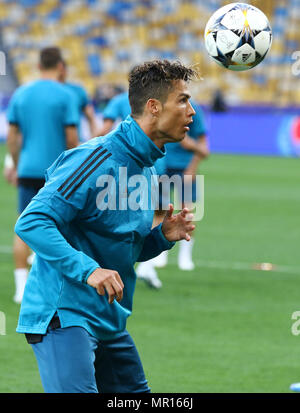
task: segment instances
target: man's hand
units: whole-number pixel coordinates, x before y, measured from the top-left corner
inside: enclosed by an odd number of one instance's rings
[[[7,137],[7,143],[8,151],[11,156],[14,166],[17,167],[18,163],[19,154],[22,144],[22,136],[17,125],[13,124],[10,124],[9,127]]]
[[[17,173],[16,168],[12,159],[11,155],[7,154],[6,153],[4,164],[4,176],[8,183],[13,184],[11,185],[17,186]]]
[[[166,239],[171,242],[186,239],[184,240],[190,241],[191,238],[190,233],[195,229],[195,225],[191,223],[194,217],[190,212],[188,208],[184,208],[179,214],[173,215],[174,207],[172,204],[169,204],[169,209],[166,214],[163,221],[162,226],[162,231]]]
[[[87,278],[87,284],[95,288],[99,295],[105,295],[105,289],[108,294],[109,298],[109,304],[112,304],[115,298],[119,303],[123,297],[123,293],[124,285],[122,281],[120,276],[117,271],[106,269],[98,268]]]

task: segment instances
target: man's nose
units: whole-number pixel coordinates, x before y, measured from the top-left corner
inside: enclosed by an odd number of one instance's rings
[[[189,114],[190,116],[194,116],[196,113],[191,103],[189,101],[189,107],[190,105],[189,110]]]

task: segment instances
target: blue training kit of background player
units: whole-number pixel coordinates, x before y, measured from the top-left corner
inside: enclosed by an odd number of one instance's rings
[[[65,86],[54,80],[41,79],[22,86],[15,92],[10,102],[8,109],[7,118],[9,123],[17,124],[22,133],[22,146],[19,159],[17,172],[19,177],[24,178],[44,178],[45,171],[67,147],[64,127],[72,125],[77,125],[79,121],[78,111],[74,102],[73,95]]]

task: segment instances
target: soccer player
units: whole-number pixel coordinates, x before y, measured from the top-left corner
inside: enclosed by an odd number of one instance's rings
[[[129,95],[131,114],[105,137],[97,137],[72,150],[64,152],[46,172],[46,183],[19,217],[15,229],[16,233],[37,253],[26,285],[16,332],[25,334],[36,356],[43,386],[46,392],[78,392],[129,393],[150,391],[137,350],[126,328],[126,321],[131,312],[136,279],[134,262],[147,260],[172,247],[176,241],[184,239],[189,240],[194,229],[193,216],[187,208],[175,215],[172,203],[161,224],[152,229],[154,211],[147,202],[151,197],[155,161],[165,155],[164,145],[168,142],[175,142],[183,139],[195,113],[190,101],[188,83],[196,75],[193,69],[164,60],[145,63],[135,67],[129,74]],[[137,199],[136,188],[129,184],[129,180],[138,178],[142,182],[139,195],[146,201],[136,208]]]
[[[192,194],[191,199],[185,199],[187,207],[191,209],[193,203],[197,201],[196,178],[197,171],[202,160],[206,159],[209,155],[209,150],[203,113],[200,106],[192,100],[190,100],[196,112],[193,118],[193,123],[189,126],[190,129],[185,138],[179,143],[169,143],[167,147],[166,162],[167,170],[166,174],[170,177],[177,175],[181,176],[183,181],[183,177],[186,176],[190,179],[191,190],[186,192]],[[193,270],[195,266],[192,257],[192,252],[194,244],[194,236],[189,243],[184,240],[180,241],[178,257],[178,267],[182,270]],[[155,265],[158,267],[164,267],[167,263],[167,250],[160,255]],[[180,189],[174,185],[178,196],[182,195],[178,202],[183,203],[184,193],[183,185]]]
[[[131,109],[128,94],[128,92],[123,92],[113,97],[109,102],[102,114],[103,123],[98,135],[102,136],[105,135],[111,131],[117,121],[124,120],[131,113]],[[145,281],[151,288],[159,289],[162,287],[162,283],[158,276],[154,266],[155,258],[146,262],[142,263],[138,266],[136,271],[137,277]],[[163,175],[166,171],[166,166],[165,157],[164,157],[157,160],[154,165],[156,170],[157,175]],[[158,207],[155,211],[153,225],[154,226],[158,225],[163,219],[165,212]]]
[[[88,123],[89,128],[90,138],[97,136],[98,125],[97,122],[93,105],[90,101],[86,91],[82,86],[78,84],[73,82],[67,81],[68,70],[67,69],[67,65],[65,61],[62,62],[62,69],[59,76],[59,81],[63,83],[74,96],[75,101],[78,112],[78,118],[81,119],[82,113],[86,119]],[[80,124],[78,124],[78,135],[80,143],[85,142],[80,132]]]
[[[54,46],[42,50],[40,54],[40,79],[21,86],[14,93],[9,104],[7,116],[9,124],[7,140],[8,149],[12,157],[17,172],[18,182],[17,188],[18,192],[18,213],[22,212],[44,184],[44,177],[45,171],[62,152],[68,148],[75,148],[78,144],[78,138],[76,128],[78,121],[78,116],[72,96],[58,80],[62,66],[62,58],[60,50]],[[27,262],[30,252],[28,246],[16,234],[13,247],[15,267],[14,273],[16,289],[14,299],[17,304],[21,302],[28,273]]]
[[[99,136],[103,136],[111,131],[116,121],[121,120],[125,120],[127,116],[131,113],[131,109],[128,94],[128,92],[124,92],[119,94],[118,94],[111,99],[107,105],[102,113],[102,117],[103,123],[101,128],[99,132],[98,131]]]

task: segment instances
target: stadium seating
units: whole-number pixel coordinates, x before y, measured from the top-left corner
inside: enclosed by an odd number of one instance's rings
[[[5,6],[0,8],[0,16],[3,44],[14,64],[16,75],[21,84],[36,77],[36,52],[42,47],[55,44],[63,49],[73,79],[85,85],[91,95],[99,85],[109,82],[126,87],[128,70],[139,61],[158,58],[180,59],[185,63],[198,65],[201,74],[205,81],[200,81],[195,86],[196,98],[204,103],[209,103],[215,90],[222,90],[229,103],[236,104],[275,103],[281,106],[300,104],[300,88],[294,85],[299,80],[292,72],[293,52],[300,49],[300,0],[267,0],[263,2],[256,0],[250,2],[263,10],[270,18],[274,36],[272,49],[263,64],[248,72],[237,75],[219,67],[209,59],[204,48],[203,33],[205,25],[211,14],[226,2],[219,0],[141,0],[137,2],[122,0],[43,0],[26,0],[18,1],[4,0]]]

